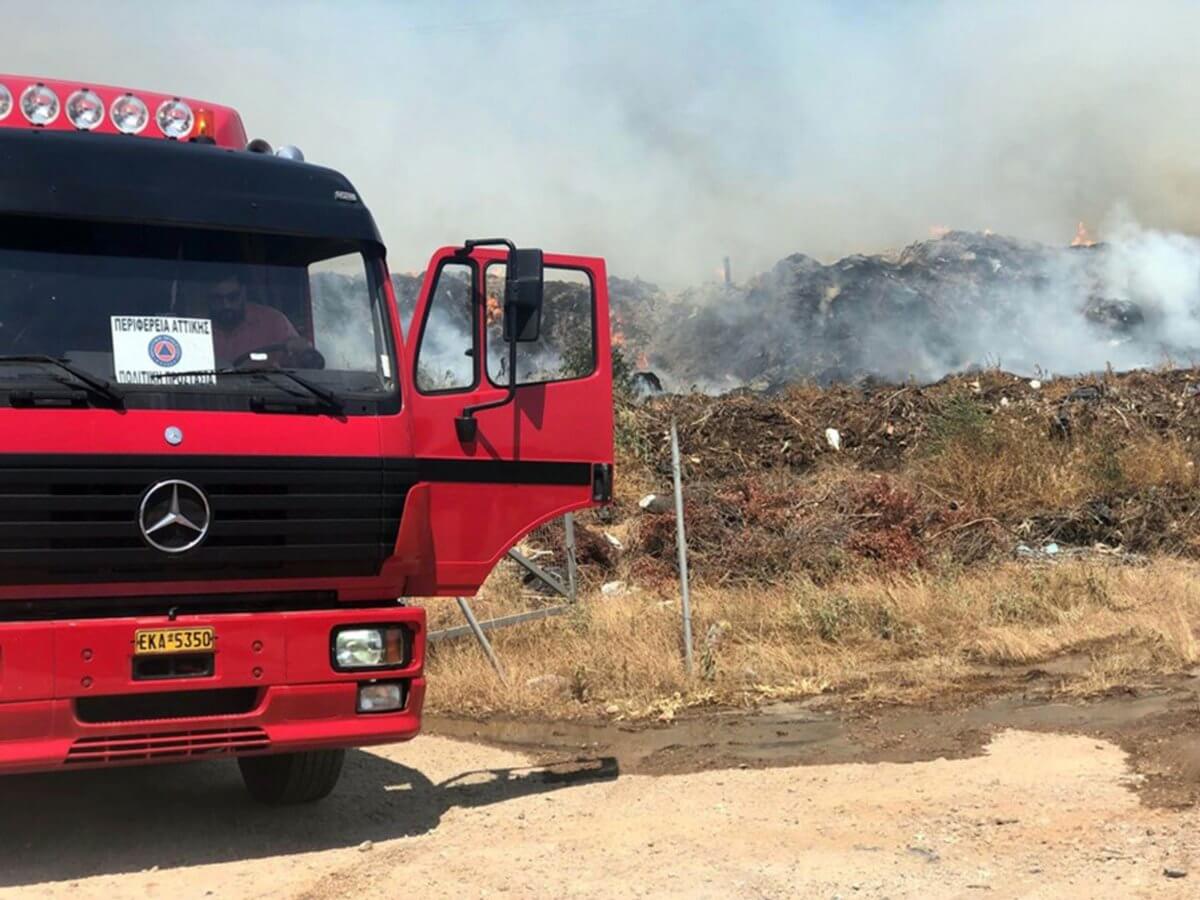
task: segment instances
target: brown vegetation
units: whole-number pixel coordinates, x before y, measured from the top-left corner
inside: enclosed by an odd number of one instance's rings
[[[1199,619],[1200,500],[1195,463],[1200,447],[1200,370],[1180,370],[1034,382],[998,371],[958,376],[931,386],[794,387],[776,395],[670,396],[618,410],[618,495],[614,506],[580,515],[581,579],[589,598],[565,619],[517,628],[496,637],[513,686],[500,687],[471,643],[439,646],[432,659],[432,704],[443,711],[500,709],[643,715],[690,703],[746,704],[762,698],[826,692],[905,699],[976,681],[995,667],[1036,664],[1066,653],[1081,653],[1085,663],[1062,684],[1067,691],[1098,690],[1142,674],[1180,669],[1198,659],[1192,627]],[[683,453],[700,675],[689,681],[680,666],[674,515],[641,513],[636,500],[647,491],[669,492],[668,422],[678,421]],[[515,574],[502,565],[478,602],[481,616],[513,611],[535,604]],[[555,547],[559,536],[550,528],[530,537],[535,546]],[[598,596],[600,583],[622,582],[615,595]],[[825,436],[831,427],[838,431],[838,449]],[[453,613],[434,604],[434,620]]]

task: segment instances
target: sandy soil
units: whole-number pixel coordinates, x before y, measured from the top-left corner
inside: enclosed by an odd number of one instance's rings
[[[739,897],[1147,896],[1190,897],[1200,890],[1200,808],[1166,809],[1135,789],[1147,779],[1118,744],[1095,736],[1007,729],[958,747],[956,757],[914,762],[868,762],[717,768],[668,774],[623,774],[620,759],[593,746],[557,751],[561,765],[543,765],[554,753],[545,748],[533,756],[512,749],[438,737],[353,755],[337,795],[317,807],[281,811],[259,808],[245,800],[232,763],[0,779],[0,896],[208,897],[515,896],[629,897],[638,896]]]

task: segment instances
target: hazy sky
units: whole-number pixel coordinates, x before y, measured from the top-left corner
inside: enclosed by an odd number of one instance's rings
[[[999,230],[1050,241],[1070,239],[1077,218],[1099,221],[1119,202],[1146,225],[1195,229],[1200,181],[1200,3],[1186,2],[780,2],[577,0],[550,2],[129,2],[4,2],[5,66],[8,71],[173,91],[238,107],[251,135],[301,146],[310,160],[340,168],[354,181],[381,223],[395,270],[421,267],[434,247],[473,236],[509,235],[520,243],[608,256],[612,272],[674,282],[709,279],[727,253],[741,277],[797,250],[823,258],[923,239],[932,225]]]

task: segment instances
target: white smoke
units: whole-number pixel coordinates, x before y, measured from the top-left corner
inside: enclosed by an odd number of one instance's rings
[[[1185,234],[1143,228],[1122,211],[1115,220],[1110,220],[1109,252],[1103,256],[1103,287],[1113,296],[1125,296],[1140,304],[1146,312],[1149,333],[1164,347],[1200,352],[1200,239]]]
[[[1195,198],[1200,189],[1200,72],[1200,4],[1185,0],[966,3],[932,0],[892,3],[696,0],[591,0],[425,3],[249,3],[215,0],[197,5],[128,0],[7,5],[3,27],[14,37],[5,48],[5,70],[178,92],[239,107],[252,135],[301,145],[310,159],[348,173],[378,218],[396,270],[423,268],[433,248],[472,236],[507,235],[527,245],[607,256],[613,272],[679,286],[699,282],[729,254],[741,279],[799,248],[823,260],[905,244],[937,224],[1018,235],[1048,243],[1069,239],[1078,218],[1095,223],[1120,200],[1149,228],[1188,231],[1200,226]]]

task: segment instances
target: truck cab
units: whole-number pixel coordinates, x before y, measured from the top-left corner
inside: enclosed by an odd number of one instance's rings
[[[315,800],[333,789],[346,747],[405,740],[418,733],[424,692],[425,615],[411,598],[473,594],[505,552],[526,533],[554,517],[610,499],[612,483],[612,391],[605,267],[602,259],[519,248],[504,240],[477,240],[437,250],[420,279],[392,277],[380,234],[359,192],[342,174],[252,141],[231,107],[147,91],[0,74],[0,774],[235,755],[252,794],[270,803]]]

